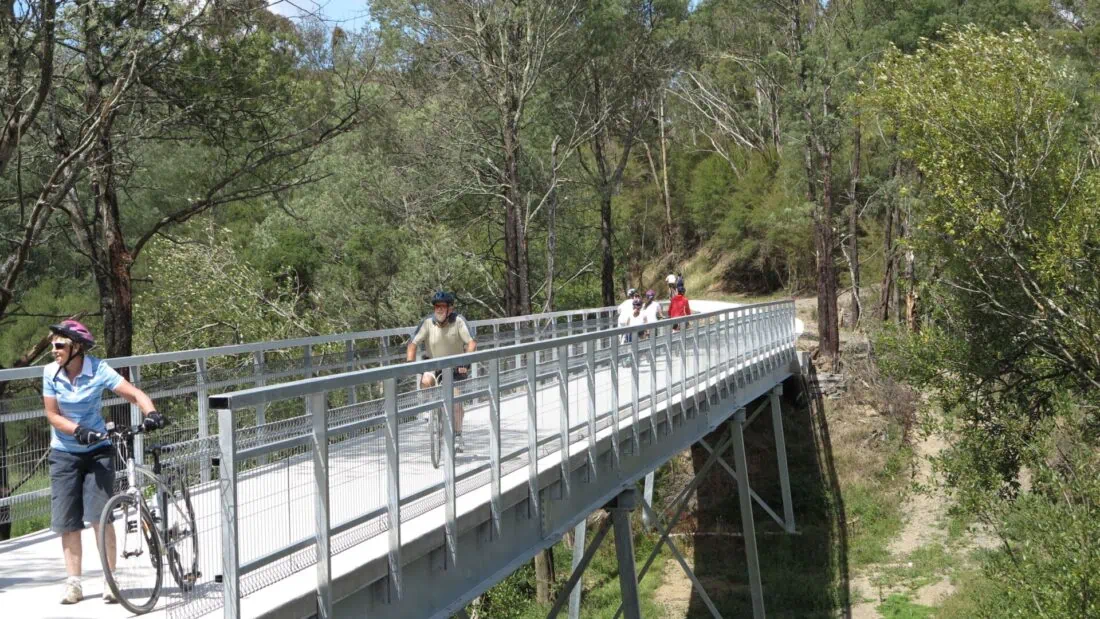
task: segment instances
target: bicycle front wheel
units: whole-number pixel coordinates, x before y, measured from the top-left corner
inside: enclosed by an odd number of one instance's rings
[[[200,576],[198,565],[198,544],[196,522],[190,495],[185,480],[179,476],[174,484],[174,494],[162,497],[161,519],[162,537],[169,568],[174,580],[183,592],[192,590]]]
[[[429,427],[431,451],[431,459],[433,467],[437,469],[441,466],[441,461],[443,438],[443,426],[442,413],[440,409],[435,409],[430,414],[430,422]]]
[[[139,614],[147,613],[155,607],[161,590],[163,574],[163,548],[156,524],[146,505],[135,496],[128,494],[120,494],[111,498],[105,506],[100,521],[101,530],[105,532],[111,527],[115,533],[113,546],[110,535],[102,535],[99,549],[101,562],[107,583],[121,604],[132,613]],[[109,568],[113,561],[114,569]]]

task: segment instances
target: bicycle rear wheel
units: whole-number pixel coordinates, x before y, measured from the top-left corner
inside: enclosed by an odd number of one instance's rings
[[[112,550],[107,543],[99,543],[100,559],[108,586],[126,609],[136,614],[145,614],[155,607],[161,590],[163,574],[163,546],[155,523],[145,504],[132,495],[120,494],[111,498],[105,506],[100,521],[101,530],[106,531],[108,527],[114,527],[116,544]],[[121,520],[121,526],[117,528],[113,521],[116,509]],[[109,568],[111,558],[115,559],[115,569]]]
[[[198,568],[199,552],[195,517],[190,495],[185,480],[178,476],[172,486],[173,494],[161,494],[161,536],[169,569],[181,591],[186,592],[192,590],[200,575]]]
[[[442,413],[440,409],[433,409],[430,414],[430,420],[429,427],[431,451],[431,459],[433,467],[437,469],[441,466],[441,461],[443,438],[443,426]]]

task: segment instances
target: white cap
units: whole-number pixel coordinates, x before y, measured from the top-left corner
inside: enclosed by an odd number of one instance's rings
[[[666,283],[670,285],[675,285],[677,282],[677,276],[674,274],[669,274],[666,278]]]

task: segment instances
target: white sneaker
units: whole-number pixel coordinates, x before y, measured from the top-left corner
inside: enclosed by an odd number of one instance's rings
[[[455,434],[455,453],[464,453],[465,447],[464,440],[462,434]]]
[[[117,598],[105,579],[103,582],[103,591],[102,598],[104,603],[111,604],[119,602]]]
[[[61,599],[61,604],[68,605],[74,604],[80,602],[83,598],[82,588],[79,581],[71,580],[67,580],[64,587],[63,595]]]

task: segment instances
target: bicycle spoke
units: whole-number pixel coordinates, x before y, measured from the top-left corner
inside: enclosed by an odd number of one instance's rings
[[[112,582],[121,603],[133,612],[146,612],[155,606],[161,587],[163,558],[159,536],[151,515],[146,511],[142,510],[134,497],[127,495],[117,495],[109,501],[105,510],[105,517],[115,516],[114,523],[104,525],[115,529],[115,568],[107,574],[108,583]],[[105,547],[101,552],[101,559],[107,559],[111,549]]]

